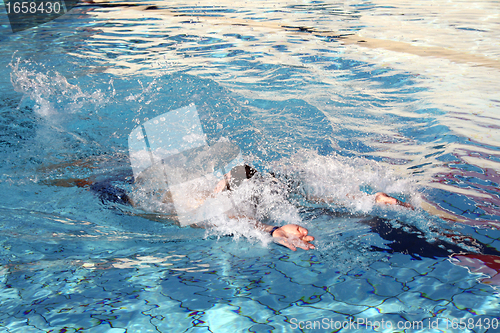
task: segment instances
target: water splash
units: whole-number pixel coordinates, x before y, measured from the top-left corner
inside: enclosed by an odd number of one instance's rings
[[[353,213],[369,213],[374,207],[375,203],[372,194],[379,192],[386,192],[401,197],[408,197],[416,192],[414,181],[408,179],[404,179],[396,175],[392,168],[364,158],[354,157],[344,157],[337,154],[323,156],[314,151],[303,150],[288,158],[284,158],[274,164],[273,169],[279,176],[284,178],[299,192],[309,200],[334,204],[334,206],[346,207]]]
[[[44,72],[37,70],[41,66],[36,63],[18,58],[15,60],[13,59],[9,65],[11,68],[11,82],[15,91],[22,93],[28,98],[35,102],[34,111],[41,116],[46,117],[61,113],[76,113],[86,106],[90,105],[99,106],[106,104],[110,99],[99,89],[93,92],[84,92],[79,86],[71,84],[67,81],[66,77],[55,71],[51,70]]]
[[[243,238],[251,243],[267,246],[272,242],[272,238],[267,234],[255,227],[255,220],[245,217],[231,218],[227,216],[219,216],[208,221],[209,225],[205,234],[206,237],[220,237],[230,235],[233,237],[234,241],[238,241]]]
[[[392,169],[379,163],[362,158],[350,158],[337,155],[322,156],[313,151],[303,150],[289,158],[284,158],[272,164],[270,173],[261,172],[230,191],[224,191],[216,195],[228,197],[234,207],[230,212],[218,215],[204,222],[203,226],[208,228],[207,236],[233,235],[237,239],[241,237],[267,245],[271,239],[257,227],[258,221],[273,225],[297,224],[307,226],[309,220],[303,212],[303,203],[309,201],[340,211],[347,209],[349,213],[380,214],[380,208],[375,206],[373,193],[380,191],[387,192],[400,197],[415,197],[415,185],[411,180],[398,177]],[[172,216],[176,213],[166,188],[159,190],[165,185],[161,174],[151,174],[138,185],[133,195],[135,204],[143,210]],[[216,181],[205,179],[206,183],[194,184],[185,197],[210,206],[210,200],[215,200],[214,189]],[[395,210],[395,218],[408,213]],[[325,246],[331,241],[325,241]]]
[[[246,180],[239,186],[230,191],[224,191],[214,195],[214,188],[218,180],[207,177],[201,178],[196,182],[190,182],[191,189],[185,193],[183,200],[189,203],[196,203],[210,207],[215,207],[222,196],[231,202],[233,208],[229,212],[225,212],[212,217],[200,225],[207,228],[207,236],[213,236],[234,235],[236,239],[243,237],[252,240],[257,240],[265,244],[269,243],[270,237],[259,229],[257,220],[275,225],[296,224],[303,224],[299,214],[299,209],[288,200],[286,187],[268,175],[259,174],[250,179]],[[151,169],[146,178],[141,176],[140,183],[137,183],[131,197],[135,206],[145,211],[168,215],[175,219],[175,208],[165,184],[161,170],[156,170]]]
[[[161,76],[159,75],[158,75],[146,86],[145,87],[141,80],[138,80],[139,85],[141,86],[141,90],[139,93],[135,94],[131,94],[127,97],[124,99],[127,101],[135,101],[139,103],[145,102],[143,104],[148,106],[151,102],[156,96],[161,89],[161,87],[156,87],[158,82],[157,83],[157,79]],[[147,99],[146,101],[144,100]]]

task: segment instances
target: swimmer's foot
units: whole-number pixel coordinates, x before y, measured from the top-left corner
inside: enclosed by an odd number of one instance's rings
[[[415,208],[411,205],[411,204],[403,202],[386,194],[387,193],[379,192],[375,194],[375,201],[377,204],[384,205],[397,205],[408,208],[413,209]]]

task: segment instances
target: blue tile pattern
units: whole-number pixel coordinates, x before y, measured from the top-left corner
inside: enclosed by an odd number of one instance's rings
[[[291,332],[312,324],[308,332],[338,331],[332,325],[356,325],[340,330],[344,332],[370,331],[376,323],[407,324],[412,323],[426,325],[424,329],[390,329],[386,326],[377,328],[376,332],[460,332],[451,327],[453,319],[498,318],[499,297],[491,287],[480,283],[477,275],[445,258],[416,260],[409,255],[378,253],[378,258],[371,257],[372,262],[351,269],[351,263],[339,263],[334,267],[318,260],[317,255],[327,255],[320,252],[291,252],[274,244],[269,247],[251,246],[244,240],[235,241],[230,238],[148,243],[139,238],[122,244],[101,237],[90,252],[83,253],[78,249],[84,244],[77,240],[61,248],[47,240],[26,239],[18,234],[17,239],[2,238],[2,253],[9,260],[2,263],[2,307],[0,323],[5,332],[76,331],[97,332]],[[123,256],[129,244],[135,244],[135,254]],[[427,330],[434,320],[439,320],[439,329]],[[29,250],[12,252],[17,245]],[[487,332],[484,328],[469,332]]]

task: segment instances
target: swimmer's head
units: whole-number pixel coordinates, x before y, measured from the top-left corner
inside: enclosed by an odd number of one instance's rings
[[[223,179],[219,182],[213,192],[216,193],[226,190],[230,191],[240,186],[244,180],[252,178],[258,171],[250,166],[246,165],[240,165],[232,168],[229,172],[225,174]]]
[[[257,172],[255,169],[247,165],[242,165],[232,168],[231,171],[227,174],[229,174],[229,178],[227,184],[226,189],[229,190],[233,189],[241,185],[241,184],[244,180],[252,178]]]

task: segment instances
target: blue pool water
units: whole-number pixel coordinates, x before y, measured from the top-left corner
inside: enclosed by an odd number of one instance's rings
[[[498,192],[500,161],[498,70],[498,1],[478,3],[473,12],[463,2],[435,2],[433,6],[356,1],[346,3],[322,1],[252,2],[240,6],[224,2],[207,4],[152,1],[82,3],[52,22],[12,34],[5,13],[0,11],[0,159],[0,300],[0,332],[9,332],[459,332],[495,332],[499,331],[500,203]],[[117,174],[128,168],[128,136],[137,125],[166,112],[195,103],[209,142],[225,137],[238,144],[248,162],[261,171],[276,170],[334,200],[337,204],[313,203],[293,195],[269,223],[281,224],[300,221],[315,238],[316,250],[294,252],[271,242],[269,237],[235,226],[231,236],[224,227],[207,230],[179,227],[168,221],[156,221],[141,216],[146,212],[102,199],[87,188],[75,186],[69,180]],[[414,211],[375,206],[364,199],[350,199],[344,194],[360,191],[371,193],[382,190],[417,206]],[[418,55],[424,49],[431,57]],[[434,216],[437,211],[449,219]]]

